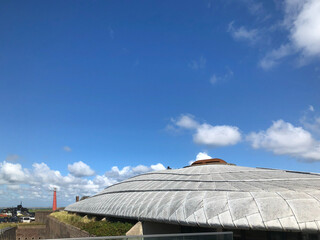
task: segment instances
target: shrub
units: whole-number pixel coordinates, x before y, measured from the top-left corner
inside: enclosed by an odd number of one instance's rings
[[[55,212],[51,214],[50,215],[56,218],[60,221],[65,223],[70,224],[88,232],[93,235],[100,236],[114,236],[125,235],[127,231],[129,231],[133,224],[129,223],[118,222],[102,221],[98,221],[94,218],[91,219],[86,216],[82,217],[78,215],[74,214],[71,214],[65,211],[60,211],[62,212]]]

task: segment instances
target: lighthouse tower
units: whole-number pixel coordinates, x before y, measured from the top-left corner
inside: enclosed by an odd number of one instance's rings
[[[56,211],[57,209],[57,205],[56,192],[56,188],[54,188],[53,198],[53,202],[52,211]]]

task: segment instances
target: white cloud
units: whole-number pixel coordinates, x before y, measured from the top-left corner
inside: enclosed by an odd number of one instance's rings
[[[3,206],[8,205],[12,205],[20,196],[24,196],[24,203],[26,202],[33,206],[50,206],[52,203],[52,192],[53,188],[57,188],[58,192],[58,203],[61,207],[74,201],[75,196],[93,195],[100,191],[104,188],[130,177],[140,174],[152,171],[164,170],[166,168],[160,163],[149,166],[140,165],[133,167],[127,166],[120,170],[118,167],[114,167],[103,175],[97,175],[91,180],[85,177],[79,177],[69,174],[64,176],[57,170],[50,169],[48,165],[44,163],[34,163],[30,169],[23,169],[21,164],[16,164],[5,162],[0,162],[0,190],[4,193],[0,195],[0,201]]]
[[[68,164],[68,169],[71,174],[77,177],[91,176],[95,174],[95,172],[86,164],[81,161],[70,164]]]
[[[300,7],[301,3],[297,2],[297,7],[302,9],[299,12],[299,13],[293,23],[293,25],[290,30],[291,30],[291,37],[293,42],[295,46],[303,51],[307,55],[313,56],[314,55],[320,55],[320,0],[305,0],[303,5],[304,6]],[[288,0],[287,0],[286,3],[293,2]]]
[[[158,164],[152,165],[151,165],[150,169],[151,167],[151,171],[156,171],[165,170],[166,168],[162,165],[164,164],[159,163]]]
[[[320,117],[313,117],[315,118],[307,119],[306,118],[302,120],[302,124],[303,124],[305,128],[319,135],[320,135]]]
[[[251,142],[253,148],[260,148],[265,149],[272,152],[277,155],[289,155],[301,159],[308,161],[320,161],[320,142],[316,141],[309,132],[301,127],[296,127],[289,123],[282,120],[274,121],[272,125],[266,131],[254,132],[248,135],[247,139]]]
[[[196,161],[199,160],[210,159],[213,157],[209,156],[206,152],[199,152],[196,157]]]
[[[71,152],[72,150],[69,146],[65,146],[64,145],[63,150],[67,152]]]
[[[273,67],[277,64],[279,63],[279,61],[290,54],[295,51],[290,44],[284,44],[286,45],[282,45],[277,49],[275,49],[270,52],[262,59],[261,60],[259,64],[263,69],[267,70]]]
[[[195,143],[209,146],[214,147],[233,145],[237,143],[241,140],[241,133],[237,127],[224,125],[219,126],[213,126],[209,124],[205,123],[201,124],[194,120],[194,117],[190,115],[183,115],[173,122],[179,127],[194,130],[195,132],[193,136],[193,140]]]
[[[314,107],[311,105],[309,105],[309,109],[308,107],[309,111],[314,112]]]
[[[199,123],[198,122],[194,120],[194,116],[190,115],[181,115],[180,118],[175,121],[176,120],[173,120],[177,126],[184,128],[191,129],[197,128],[199,125]]]
[[[315,109],[311,104],[308,108],[308,111],[305,111],[304,115],[303,116],[300,120],[301,124],[307,129],[311,132],[315,134],[320,135],[320,117],[315,110]]]
[[[190,165],[194,162],[198,160],[210,159],[213,157],[209,156],[206,152],[199,152],[196,156],[196,160],[189,161],[189,165]]]
[[[10,163],[5,161],[1,163],[0,164],[0,184],[13,183],[11,184],[22,182],[26,179],[26,174],[21,165],[19,164]]]
[[[259,33],[258,29],[247,29],[246,27],[242,26],[241,26],[238,28],[234,27],[234,22],[230,22],[228,26],[228,31],[232,36],[235,40],[243,40],[251,42],[249,43],[254,43],[257,41],[259,37]]]
[[[195,135],[193,137],[195,143],[216,147],[223,146],[233,145],[237,143],[241,140],[241,135],[238,128],[237,127],[224,125],[218,126],[213,126],[209,124],[202,124],[197,130]]]
[[[278,64],[280,60],[287,56],[298,53],[300,54],[300,61],[302,62],[307,61],[304,59],[310,59],[316,57],[320,57],[320,0],[285,0],[284,5],[285,15],[283,24],[288,32],[289,33],[287,42],[282,44],[279,48],[273,50],[264,57],[260,62],[260,66],[265,69],[269,69]]]
[[[206,57],[205,59],[202,55],[198,60],[193,60],[189,65],[190,68],[194,70],[204,69],[206,66]]]
[[[131,177],[141,174],[153,171],[158,171],[167,169],[160,163],[159,163],[155,165],[151,165],[150,167],[142,165],[139,165],[135,167],[127,166],[120,169],[116,166],[112,167],[111,170],[106,172],[105,175],[108,179],[109,178],[113,179],[118,182]]]

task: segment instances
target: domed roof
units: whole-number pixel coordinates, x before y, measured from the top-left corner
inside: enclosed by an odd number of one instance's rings
[[[207,165],[196,165],[180,169],[158,171],[136,176],[109,187],[94,196],[66,207],[67,211],[77,212],[148,221],[153,221],[184,225],[231,229],[252,229],[290,231],[320,231],[320,175],[316,174],[267,169],[243,167],[231,165],[211,164]]]

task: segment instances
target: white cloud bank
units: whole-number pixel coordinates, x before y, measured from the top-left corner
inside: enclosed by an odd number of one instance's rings
[[[301,57],[301,62],[314,57],[320,57],[320,0],[285,0],[284,5],[285,16],[284,17],[284,25],[289,33],[288,38],[288,42],[283,44],[278,48],[273,50],[264,57],[260,62],[260,66],[265,69],[269,69],[278,64],[281,59],[292,54],[299,53]]]
[[[58,206],[64,206],[73,202],[76,196],[92,195],[100,191],[104,188],[130,177],[140,174],[152,171],[164,170],[166,168],[160,163],[149,166],[139,165],[135,167],[128,166],[121,169],[115,166],[109,171],[102,175],[96,175],[93,179],[85,178],[93,173],[87,170],[93,171],[88,165],[82,162],[78,162],[70,165],[67,167],[72,169],[68,175],[62,175],[60,171],[50,169],[48,165],[44,163],[34,163],[30,169],[23,168],[21,164],[4,161],[0,163],[0,190],[3,194],[0,195],[1,206],[11,206],[17,203],[23,198],[23,201],[32,206],[50,206],[52,203],[52,190],[55,186],[58,190]],[[87,172],[85,174],[79,170],[83,170],[84,168]]]
[[[241,134],[238,128],[234,126],[223,125],[219,125],[215,126],[205,123],[201,124],[195,120],[192,115],[182,115],[181,117],[173,121],[175,125],[181,128],[189,129],[195,131],[193,135],[193,141],[198,144],[203,145],[214,147],[219,147],[224,146],[233,145],[241,141]]]
[[[300,120],[306,130],[302,127],[298,127],[288,122],[281,120],[274,121],[272,125],[267,130],[255,132],[246,135],[246,139],[254,149],[264,149],[278,155],[287,155],[296,158],[300,160],[309,162],[316,161],[320,161],[320,141],[315,138],[312,134],[320,134],[320,116],[315,116],[311,118],[306,115]],[[234,126],[222,125],[215,126],[205,123],[200,123],[191,115],[182,115],[177,119],[173,119],[172,121],[176,126],[169,128],[174,130],[181,129],[185,129],[193,132],[193,139],[194,143],[204,145],[211,147],[217,147],[234,145],[240,142],[242,137],[239,128]],[[204,152],[200,152],[197,156],[197,160],[201,158],[212,158]],[[316,114],[314,107],[310,105],[308,111],[308,113]],[[188,163],[191,164],[193,160]]]
[[[166,168],[160,163],[159,163],[155,165],[151,165],[150,167],[142,165],[137,165],[139,166],[133,167],[127,166],[120,170],[117,166],[112,167],[111,171],[107,171],[105,174],[106,177],[116,180],[118,182],[122,181],[125,179],[141,174],[149,172],[156,171],[165,170]]]
[[[257,149],[261,148],[272,152],[277,155],[289,155],[296,158],[305,160],[310,161],[320,161],[320,142],[316,140],[312,137],[311,133],[307,131],[301,127],[296,127],[289,123],[282,120],[277,121],[273,122],[272,126],[265,131],[254,132],[248,135],[247,139],[251,142],[253,148]]]

